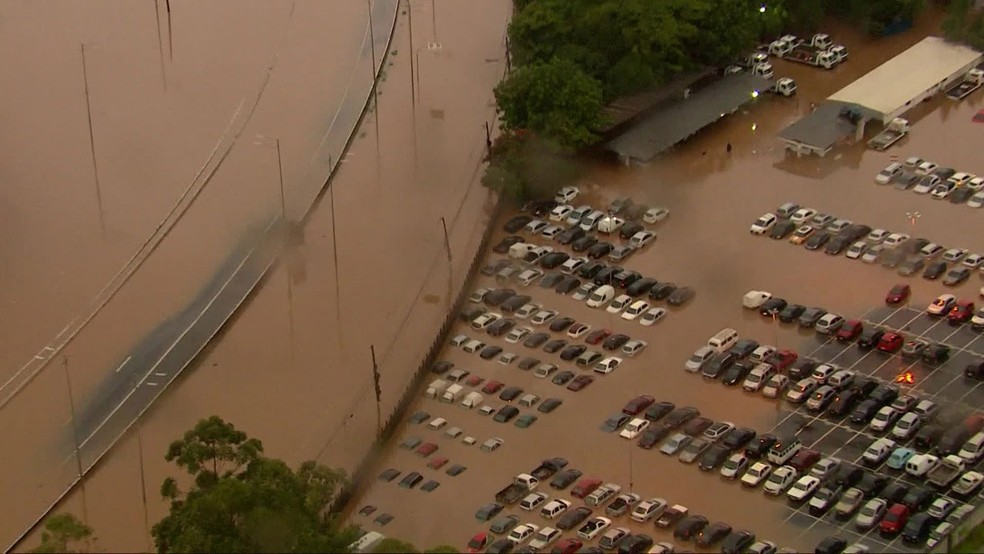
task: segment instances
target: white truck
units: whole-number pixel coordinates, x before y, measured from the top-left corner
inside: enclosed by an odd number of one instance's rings
[[[456,402],[459,398],[464,389],[462,385],[456,383],[447,387],[444,391],[441,397],[441,401],[447,403],[452,403]]]
[[[447,381],[443,379],[438,379],[431,382],[428,387],[425,393],[427,397],[432,398],[436,398],[440,397],[443,392],[450,385]]]
[[[976,68],[971,70],[966,74],[961,82],[947,91],[946,96],[951,99],[956,100],[961,100],[977,90],[984,84],[984,69]]]
[[[927,482],[942,489],[949,487],[966,469],[964,460],[957,455],[952,454],[942,458],[939,464],[926,475]]]
[[[791,54],[797,49],[808,49],[818,51],[825,51],[834,45],[828,34],[822,33],[817,33],[808,40],[799,39],[793,35],[785,35],[770,44],[768,49],[770,54],[780,57],[784,57]]]
[[[907,135],[909,128],[909,123],[906,119],[900,118],[894,118],[883,130],[867,142],[869,148],[879,151],[883,151]]]
[[[473,391],[468,393],[461,402],[461,405],[468,409],[472,409],[478,406],[483,402],[484,398],[482,394],[478,392]]]
[[[766,91],[770,93],[786,97],[790,97],[796,94],[797,88],[797,83],[791,78],[787,77],[783,77],[778,79],[772,87]]]
[[[825,49],[820,49],[803,44],[794,48],[784,55],[784,59],[791,61],[828,69],[832,69],[841,61],[840,57]]]

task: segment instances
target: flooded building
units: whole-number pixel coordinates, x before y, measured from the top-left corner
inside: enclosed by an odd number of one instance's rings
[[[618,156],[619,160],[627,165],[648,163],[659,154],[692,136],[702,129],[729,114],[736,112],[739,108],[757,97],[758,93],[772,88],[773,81],[755,74],[743,72],[726,76],[696,91],[686,89],[680,98],[655,110],[619,136],[608,143],[605,148]]]
[[[866,124],[871,121],[886,124],[925,100],[945,90],[982,60],[982,53],[965,46],[949,42],[931,35],[832,95],[809,115],[787,127],[779,135],[788,150],[800,155],[813,154],[824,156],[839,142],[852,139],[859,140],[863,137]]]

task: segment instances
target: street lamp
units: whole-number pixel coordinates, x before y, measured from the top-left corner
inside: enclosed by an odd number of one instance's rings
[[[918,211],[913,211],[911,212],[906,212],[906,216],[909,220],[914,232],[917,220],[921,217],[921,213]]]

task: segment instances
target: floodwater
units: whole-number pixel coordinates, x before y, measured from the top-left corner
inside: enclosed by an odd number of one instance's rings
[[[382,376],[384,417],[391,411],[444,317],[450,297],[458,290],[489,213],[489,194],[476,182],[485,147],[485,124],[494,122],[491,89],[503,72],[503,38],[510,5],[504,0],[471,7],[448,1],[401,3],[376,106],[370,110],[344,160],[326,158],[338,141],[326,138],[345,93],[371,80],[369,64],[355,65],[367,27],[366,2],[291,2],[171,3],[170,33],[164,1],[159,3],[163,46],[158,45],[154,7],[119,2],[39,7],[31,3],[12,4],[2,20],[4,65],[25,76],[17,87],[4,87],[4,206],[10,244],[4,249],[4,299],[11,307],[4,321],[1,375],[10,376],[76,315],[152,233],[204,165],[214,170],[213,151],[230,153],[196,201],[144,265],[66,350],[74,401],[79,410],[147,332],[184,306],[234,248],[254,238],[280,206],[276,142],[279,138],[288,219],[298,219],[325,178],[329,164],[341,164],[329,193],[317,204],[303,230],[303,242],[294,246],[191,372],[184,374],[63,505],[95,527],[100,550],[123,551],[151,550],[146,529],[167,512],[157,493],[159,482],[177,471],[162,460],[168,443],[201,418],[217,413],[265,442],[269,454],[294,462],[312,458],[350,470],[368,448],[377,423],[370,385],[372,344]],[[0,537],[11,541],[73,476],[69,394],[59,359],[0,413],[7,449],[21,454],[3,459],[5,500],[0,507]],[[79,43],[84,43],[105,233],[101,230],[89,149]],[[41,32],[58,38],[31,49]],[[411,58],[417,72],[417,95],[412,93]],[[373,21],[377,35],[393,22]]]
[[[600,164],[590,168],[584,200],[601,207],[617,196],[629,195],[638,203],[667,206],[672,215],[656,227],[658,241],[623,265],[649,276],[695,287],[698,294],[688,306],[673,310],[660,324],[647,328],[589,308],[569,297],[536,287],[526,291],[534,300],[595,327],[607,327],[649,341],[648,349],[577,394],[512,367],[484,361],[448,346],[441,356],[487,379],[495,379],[547,397],[561,397],[565,404],[524,431],[458,407],[422,397],[410,408],[443,417],[480,443],[494,435],[505,439],[504,447],[487,454],[421,426],[405,425],[370,475],[387,468],[419,472],[442,483],[433,493],[399,488],[396,483],[373,483],[352,507],[376,506],[371,516],[351,515],[351,521],[426,548],[443,542],[461,547],[482,527],[472,515],[516,474],[533,469],[543,457],[562,456],[587,475],[613,481],[646,497],[657,496],[689,506],[691,510],[805,552],[821,538],[777,525],[782,507],[758,494],[720,483],[718,478],[596,430],[605,419],[638,393],[699,408],[704,416],[766,431],[776,422],[776,411],[771,403],[698,379],[680,370],[686,358],[720,328],[731,327],[762,342],[799,349],[810,343],[810,336],[741,309],[741,296],[750,289],[767,290],[792,301],[854,315],[881,303],[885,290],[902,278],[883,268],[797,248],[786,242],[751,236],[746,229],[759,216],[790,200],[869,225],[925,237],[945,245],[984,252],[984,237],[967,231],[982,212],[873,184],[873,176],[895,156],[903,159],[914,154],[967,172],[984,173],[980,155],[983,128],[970,118],[984,103],[981,92],[959,104],[939,97],[906,115],[915,125],[908,139],[885,153],[864,150],[860,145],[839,147],[826,159],[788,159],[774,135],[807,112],[809,107],[927,35],[939,21],[935,15],[901,36],[873,42],[839,26],[829,30],[851,49],[851,61],[832,72],[780,62],[775,63],[777,75],[797,78],[800,94],[794,99],[765,98],[714,126],[647,167],[626,168]],[[427,469],[425,459],[394,446],[409,436],[435,442],[450,462],[443,470]],[[939,283],[911,277],[914,307],[929,303],[943,288]],[[508,351],[554,363],[555,357],[484,337]],[[975,298],[981,279],[975,276],[954,293],[961,297]],[[456,478],[443,473],[450,464],[463,464],[469,469]],[[383,528],[372,521],[383,512],[396,517]],[[541,518],[513,509],[523,522],[543,523]],[[489,278],[479,277],[470,288],[497,286]],[[476,335],[461,322],[451,332]],[[655,540],[672,540],[658,531]],[[913,225],[908,214],[920,212]]]

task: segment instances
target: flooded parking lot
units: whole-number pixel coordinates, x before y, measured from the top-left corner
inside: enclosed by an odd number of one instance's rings
[[[834,534],[884,550],[909,551],[901,542],[852,532],[719,478],[598,429],[605,419],[639,394],[699,409],[702,416],[765,432],[813,421],[795,409],[694,377],[680,368],[692,352],[723,326],[749,337],[891,381],[904,369],[896,357],[881,358],[841,344],[818,340],[814,333],[779,324],[742,307],[741,298],[749,289],[764,290],[787,299],[950,344],[955,349],[951,360],[937,367],[913,367],[915,393],[978,406],[979,384],[958,377],[967,357],[984,351],[979,335],[965,326],[953,327],[921,315],[922,308],[943,292],[974,300],[982,283],[978,273],[954,289],[916,276],[906,278],[884,268],[748,234],[749,225],[758,217],[789,201],[875,227],[927,237],[947,246],[984,252],[984,239],[966,231],[983,212],[874,184],[874,175],[894,158],[916,155],[969,172],[984,172],[976,153],[981,143],[981,128],[970,120],[984,100],[979,94],[959,104],[937,98],[915,109],[913,133],[894,149],[880,154],[855,146],[840,146],[826,159],[788,159],[773,138],[776,132],[846,83],[915,42],[919,37],[894,37],[863,58],[853,57],[871,44],[843,39],[852,48],[852,62],[833,73],[776,63],[777,75],[792,75],[801,83],[799,98],[762,101],[708,129],[646,168],[593,167],[574,205],[585,203],[604,209],[614,197],[630,196],[636,204],[668,207],[671,216],[654,226],[658,239],[620,265],[654,279],[695,287],[696,297],[649,328],[537,286],[507,285],[572,319],[648,341],[646,349],[577,393],[510,365],[506,366],[448,346],[441,357],[480,376],[547,397],[562,398],[563,404],[549,415],[522,408],[540,418],[526,430],[494,421],[471,410],[422,397],[410,410],[444,418],[480,443],[490,437],[502,437],[504,445],[490,454],[417,424],[403,426],[371,475],[388,468],[418,472],[442,483],[433,493],[401,488],[394,482],[372,484],[353,509],[371,505],[377,510],[368,516],[353,513],[352,521],[425,547],[440,543],[462,546],[483,526],[472,515],[515,475],[535,468],[544,457],[563,456],[586,475],[614,482],[645,497],[654,496],[688,506],[690,510],[800,551],[811,550],[823,537]],[[856,461],[871,437],[840,422],[817,420],[804,430],[805,443],[814,444],[826,454]],[[454,478],[426,467],[428,459],[394,445],[410,437],[438,445],[438,454],[469,469]],[[907,308],[884,308],[884,295],[898,281],[912,285],[912,299]],[[465,333],[525,358],[530,350],[460,325],[451,334]],[[672,543],[671,534],[622,519],[615,523]],[[535,356],[578,374],[586,371],[540,351]],[[509,507],[524,522],[546,524],[539,516]],[[501,287],[484,275],[473,282],[472,289]],[[384,527],[372,521],[380,512],[394,516]],[[954,137],[944,147],[936,137]],[[489,253],[488,262],[505,256]],[[920,212],[915,224],[907,214]],[[510,233],[498,232],[492,243]]]

